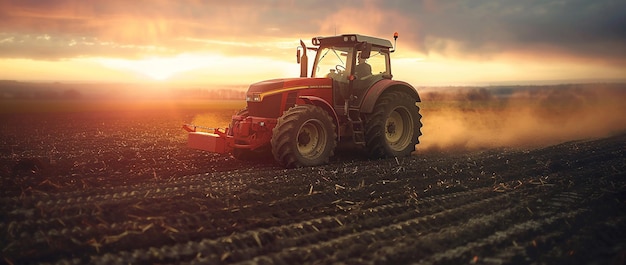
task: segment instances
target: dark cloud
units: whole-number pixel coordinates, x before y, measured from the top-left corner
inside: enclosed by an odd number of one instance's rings
[[[550,52],[557,52],[574,57],[596,58],[625,64],[626,55],[626,2],[618,0],[607,0],[591,1],[581,0],[547,1],[543,0],[531,1],[502,0],[480,1],[470,1],[455,0],[451,1],[423,1],[419,2],[407,1],[406,5],[396,3],[393,7],[405,16],[413,17],[412,23],[403,28],[412,34],[412,40],[422,52],[449,52],[450,44],[432,40],[448,40],[461,47],[457,52],[468,55],[489,55],[502,52],[539,52],[543,49]]]

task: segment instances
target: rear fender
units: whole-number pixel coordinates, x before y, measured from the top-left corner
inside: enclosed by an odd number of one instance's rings
[[[302,100],[306,103],[304,104],[309,104],[314,105],[320,107],[328,112],[331,116],[335,122],[336,132],[338,139],[337,139],[339,142],[340,134],[340,130],[339,119],[337,114],[332,106],[325,100],[319,97],[313,96],[301,96],[298,98]]]
[[[374,84],[368,91],[360,107],[360,111],[363,113],[372,113],[375,105],[378,99],[384,92],[389,91],[396,91],[403,92],[410,96],[414,98],[416,102],[422,102],[415,88],[409,84],[401,81],[391,80],[384,79]]]

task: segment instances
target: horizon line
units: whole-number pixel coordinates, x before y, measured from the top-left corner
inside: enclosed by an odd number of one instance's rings
[[[479,81],[457,82],[426,82],[414,85],[414,87],[427,87],[431,86],[440,87],[486,86],[488,87],[495,86],[536,85],[551,85],[574,84],[612,83],[626,83],[626,78],[608,78],[604,79],[600,78],[597,79],[591,78],[579,79],[559,79],[537,80],[496,81]],[[237,87],[248,87],[251,83],[234,83],[230,84],[220,83],[196,82],[140,81],[120,81],[98,80],[28,80],[6,79],[0,79],[0,83],[20,83],[43,84],[105,84],[128,85],[144,85],[173,86],[177,87],[184,86],[199,85]]]

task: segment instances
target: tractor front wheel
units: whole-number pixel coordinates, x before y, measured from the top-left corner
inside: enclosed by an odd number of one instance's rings
[[[277,124],[273,129],[273,133],[271,141],[273,155],[276,160],[282,166],[288,168],[314,166],[325,164],[334,153],[337,142],[336,126],[333,120],[326,111],[319,107],[312,105],[298,105],[291,108],[282,115],[278,120]]]
[[[409,156],[415,149],[415,145],[419,143],[418,138],[421,134],[421,115],[414,99],[405,93],[397,92],[384,93],[378,100],[373,111],[367,118],[365,135],[366,139],[366,147],[371,158],[398,157]]]

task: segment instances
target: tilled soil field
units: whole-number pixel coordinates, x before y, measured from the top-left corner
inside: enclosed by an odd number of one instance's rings
[[[409,158],[369,161],[347,147],[327,166],[286,170],[277,167],[272,161],[240,162],[230,157],[186,149],[179,125],[192,119],[192,112],[163,113],[144,111],[140,112],[117,112],[14,114],[1,116],[0,139],[0,168],[2,189],[0,199],[0,246],[5,263],[110,264],[196,263],[209,264],[495,264],[625,264],[626,257],[626,135],[594,140],[575,141],[533,150],[497,149],[477,151],[423,152]]]

